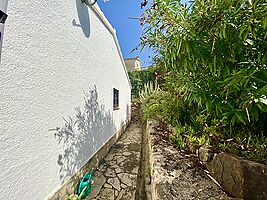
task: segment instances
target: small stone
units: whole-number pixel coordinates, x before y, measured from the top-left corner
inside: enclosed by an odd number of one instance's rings
[[[136,167],[131,171],[135,174],[139,173],[138,172],[139,167]]]
[[[115,191],[115,197],[117,197],[119,192],[116,190]]]
[[[122,171],[119,167],[118,165],[118,168],[116,168],[114,169],[117,174],[122,172]]]
[[[125,159],[126,161],[126,158],[127,157],[121,156],[117,158],[117,164],[118,164],[122,163]]]
[[[125,190],[122,189],[119,193],[119,194],[116,200],[118,200],[122,199],[123,195],[125,194]]]
[[[123,155],[126,156],[128,156],[132,154],[129,152],[124,152]]]
[[[138,158],[140,157],[140,152],[133,152],[131,153],[135,155],[132,156],[136,156],[134,157]]]
[[[106,171],[107,167],[106,164],[103,164],[99,166],[98,169],[98,170],[102,172]]]
[[[115,178],[111,178],[107,180],[108,183],[113,186],[116,190],[120,190],[121,189],[120,184],[120,182],[118,178],[117,177]]]
[[[121,182],[121,187],[124,189],[128,187],[128,186],[122,183]]]
[[[105,173],[105,176],[112,177],[116,177],[116,174],[114,170],[110,168],[108,168]]]
[[[116,161],[109,161],[109,165],[111,166],[116,165]]]
[[[116,165],[112,165],[111,168],[115,169],[120,167],[118,166],[120,165],[114,164]]]
[[[105,183],[104,186],[104,188],[111,188],[113,187],[109,184]]]
[[[122,174],[118,174],[119,179],[120,177],[121,182],[122,182],[128,186],[133,186],[136,181],[137,177],[137,175],[133,175],[125,173],[120,173]]]
[[[135,195],[133,194],[129,191],[127,191],[129,192],[124,195],[124,199],[130,200],[134,200],[135,199]]]
[[[99,193],[103,185],[105,184],[106,180],[106,179],[103,174],[99,171],[95,171],[93,176],[93,180],[94,184],[92,186],[91,192],[89,193],[89,197],[92,198],[96,197]]]
[[[114,157],[114,155],[112,154],[108,154],[105,158],[106,161],[111,161]]]
[[[104,189],[101,193],[101,195],[99,199],[112,200],[116,199],[114,197],[114,190],[110,189]]]

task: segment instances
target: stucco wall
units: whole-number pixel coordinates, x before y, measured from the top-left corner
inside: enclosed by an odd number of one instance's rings
[[[129,119],[130,109],[130,87],[116,43],[109,29],[102,22],[96,13],[78,0],[47,0],[23,1],[9,0],[8,11],[9,16],[5,26],[5,31],[0,72],[0,199],[16,200],[45,199],[64,183],[71,175],[87,162],[98,149]],[[113,112],[112,97],[113,88],[120,89],[120,109]]]

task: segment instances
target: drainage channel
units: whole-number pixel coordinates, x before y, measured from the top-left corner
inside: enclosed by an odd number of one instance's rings
[[[141,155],[139,168],[138,177],[138,181],[136,193],[136,200],[151,200],[151,174],[150,167],[149,148],[148,144],[149,146],[147,127],[147,122],[143,122],[141,126],[142,126],[142,132],[141,151]]]

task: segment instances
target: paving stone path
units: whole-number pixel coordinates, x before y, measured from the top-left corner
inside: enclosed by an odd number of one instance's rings
[[[140,124],[132,122],[125,132],[118,141],[112,148],[102,164],[95,170],[92,186],[92,190],[90,194],[86,199],[87,200],[134,200],[136,195],[136,188],[138,183],[137,179],[138,179],[139,168],[141,155],[141,150],[142,130]]]

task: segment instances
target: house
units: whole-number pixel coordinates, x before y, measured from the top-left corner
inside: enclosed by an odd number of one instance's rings
[[[131,71],[138,71],[142,70],[142,65],[141,61],[139,57],[134,57],[136,58],[128,58],[124,59],[126,67],[128,72]]]
[[[8,18],[5,23],[0,72],[0,175],[0,199],[18,199],[22,200],[37,199],[61,199],[57,194],[66,192],[75,186],[74,181],[85,171],[98,164],[118,138],[130,121],[131,87],[115,31],[96,4],[89,6],[79,0],[68,1],[62,0],[36,0],[34,1],[9,1],[7,9]]]

